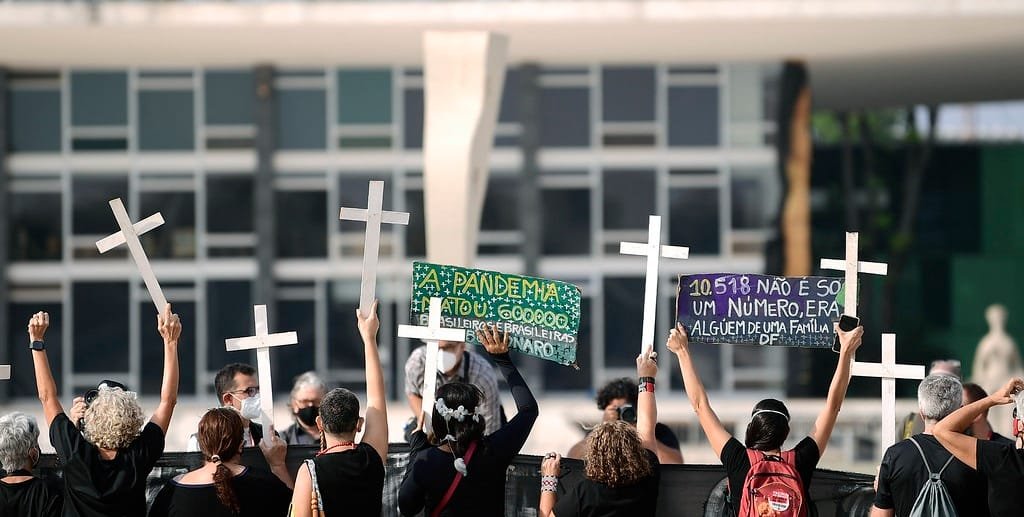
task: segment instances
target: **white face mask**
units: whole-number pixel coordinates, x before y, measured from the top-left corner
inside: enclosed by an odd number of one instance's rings
[[[239,412],[243,418],[252,421],[259,421],[262,414],[260,402],[260,394],[241,400],[241,408]]]
[[[454,352],[446,350],[439,350],[437,366],[438,371],[443,374],[451,370],[458,364],[459,356]]]

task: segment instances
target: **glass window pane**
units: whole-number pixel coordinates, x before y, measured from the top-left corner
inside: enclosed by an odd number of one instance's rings
[[[358,306],[360,283],[359,279],[333,281],[328,286],[328,341],[330,345],[328,362],[330,368],[361,368],[363,364],[364,349],[356,325],[356,318],[352,309]],[[382,303],[378,309],[385,310],[388,304]]]
[[[276,329],[271,328],[272,332],[296,331],[298,335],[299,344],[278,347],[274,347],[270,352],[274,373],[274,393],[280,395],[285,395],[290,392],[293,379],[302,373],[316,369],[314,352],[315,342],[315,326],[316,303],[312,301],[303,301],[290,300],[286,301],[278,301],[277,308]]]
[[[404,138],[404,147],[407,149],[418,149],[423,147],[424,102],[423,91],[421,88],[411,88],[404,91],[404,126],[403,130]]]
[[[643,305],[645,282],[643,277],[631,277],[627,278],[605,277],[603,281],[605,332],[605,364],[609,367],[622,367],[634,365],[639,346],[639,339],[643,317]]]
[[[251,292],[251,282],[247,280],[209,281],[206,286],[207,334],[208,345],[207,350],[207,363],[210,371],[215,372],[225,365],[234,362],[252,362],[252,355],[241,352],[229,352],[225,349],[224,340],[228,338],[250,336],[253,332],[253,314]],[[215,393],[212,380],[205,393]]]
[[[389,124],[392,120],[392,78],[390,69],[344,69],[337,72],[338,88],[338,115],[337,122],[343,124]]]
[[[688,246],[691,254],[719,254],[721,250],[720,236],[719,193],[717,188],[671,188],[669,195],[670,208],[669,235],[671,245]]]
[[[128,181],[126,176],[113,176],[109,177],[81,177],[72,179],[72,202],[73,206],[72,229],[74,235],[101,235],[106,236],[119,230],[108,203],[112,199],[120,197],[127,207],[128,193]]]
[[[648,217],[655,211],[655,174],[653,170],[608,170],[603,172],[603,224],[605,229],[646,229],[648,225]]]
[[[127,125],[127,76],[125,72],[72,72],[70,76],[71,90],[71,122],[73,126],[107,125],[122,126]]]
[[[190,150],[194,148],[194,116],[193,93],[189,91],[141,91],[139,95],[139,149],[144,150]]]
[[[122,315],[127,315],[129,310],[129,284],[125,282],[74,282],[72,295],[74,316],[73,322],[74,372],[129,372],[129,320]]]
[[[602,108],[603,120],[611,122],[624,122],[655,121],[655,69],[651,67],[604,67],[602,71]]]
[[[14,303],[8,304],[8,330],[7,343],[26,343],[26,327],[32,315],[39,311],[44,311],[50,314],[50,326],[46,333],[47,356],[57,387],[62,385],[63,344],[62,339],[63,315],[62,304],[58,302],[44,303],[33,302],[29,303]],[[37,392],[31,352],[27,346],[9,346],[9,361],[12,366],[10,381],[0,381],[0,389],[14,397],[37,397]]]
[[[326,193],[322,191],[281,191],[276,193],[275,217],[277,232],[277,254],[282,258],[326,257]]]
[[[590,145],[590,121],[589,88],[541,88],[540,93],[540,125],[539,130],[541,147],[585,147]]]
[[[278,149],[289,150],[323,150],[326,146],[326,122],[325,118],[326,106],[325,92],[321,90],[278,90],[277,106],[278,128],[276,135]]]
[[[520,214],[518,207],[520,196],[520,181],[518,176],[491,176],[485,198],[481,222],[481,230],[520,230]]]
[[[669,146],[716,146],[719,142],[719,92],[717,86],[686,86],[669,88],[668,98],[669,108]]]
[[[207,212],[206,230],[211,233],[245,233],[253,231],[253,200],[254,178],[250,175],[208,176],[206,184]]]
[[[142,394],[159,396],[161,387],[164,362],[163,341],[156,329],[156,314],[152,303],[148,299],[140,303],[139,320],[141,352],[141,386],[132,388],[139,390]],[[196,331],[195,327],[196,317],[196,304],[192,301],[173,301],[173,311],[180,316],[182,323],[182,333],[178,348],[178,355],[181,366],[179,370],[179,393],[189,395],[195,394],[196,371],[194,367],[194,359],[196,352]],[[182,287],[177,285],[165,284],[163,288]],[[223,339],[219,342],[213,342],[211,346],[223,345]]]
[[[10,225],[9,256],[10,260],[61,260],[62,254],[61,193],[49,193],[11,192],[8,196]]]
[[[521,76],[518,68],[508,68],[506,72],[505,77],[499,111],[499,122],[515,122],[519,120],[520,100],[519,96]]]
[[[591,251],[590,206],[590,189],[547,189],[542,192],[542,204],[544,208],[543,247],[543,255],[589,255]]]
[[[195,257],[195,196],[193,192],[143,192],[139,194],[140,204],[140,212],[136,219],[142,219],[160,211],[165,224],[140,236],[141,243],[150,259],[179,259]]]
[[[60,92],[56,90],[22,90],[14,89],[9,92],[10,122],[10,151],[15,152],[61,151],[61,137]]]
[[[219,70],[206,72],[204,78],[205,104],[205,114],[206,124],[219,125],[237,125],[252,124],[254,120],[254,113],[256,102],[254,80],[252,72],[245,70]]]
[[[588,391],[592,390],[591,381],[589,371],[593,366],[592,351],[593,343],[591,323],[594,319],[591,315],[593,304],[591,298],[583,297],[581,301],[581,318],[577,340],[577,349],[576,362],[582,369],[577,370],[548,361],[544,361],[545,389],[550,391],[557,390],[571,390]]]
[[[768,205],[769,201],[766,195],[766,191],[761,180],[757,178],[732,176],[731,181],[731,224],[734,229],[761,229],[769,226]]]
[[[424,197],[422,189],[410,189],[405,192],[406,198],[406,211],[410,213],[410,218],[409,223],[405,228],[405,253],[407,257],[426,257],[426,251],[424,209]]]

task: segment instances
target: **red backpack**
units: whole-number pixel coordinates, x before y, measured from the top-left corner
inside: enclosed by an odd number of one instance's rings
[[[757,450],[746,449],[750,467],[743,484],[738,517],[807,517],[807,508],[802,480],[795,466],[795,452],[791,450],[782,452],[781,456],[769,455]]]

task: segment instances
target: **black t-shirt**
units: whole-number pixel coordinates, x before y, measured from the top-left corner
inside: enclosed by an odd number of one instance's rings
[[[63,497],[61,493],[61,487],[52,486],[42,479],[38,478],[34,478],[20,483],[7,483],[0,480],[0,516],[14,516],[55,517],[61,515],[63,504]]]
[[[70,517],[101,517],[136,516],[144,515],[146,511],[145,497],[147,476],[163,452],[164,436],[160,427],[151,422],[147,423],[140,434],[125,448],[118,451],[116,456],[110,460],[101,459],[98,448],[84,438],[78,429],[65,414],[61,412],[50,425],[50,439],[64,467],[65,491],[64,515]]]
[[[1024,508],[1024,451],[993,441],[978,440],[976,451],[977,467],[979,472],[985,477],[988,484],[988,503],[991,517],[1020,516]]]
[[[381,513],[382,499],[385,473],[382,459],[373,447],[365,443],[360,443],[354,449],[326,454],[314,459],[317,481],[323,502],[323,508],[328,516],[341,515],[380,517]]]
[[[653,517],[657,509],[657,502],[660,479],[660,466],[656,454],[647,450],[647,458],[653,469],[652,474],[631,485],[620,487],[613,487],[584,478],[581,482],[568,488],[567,493],[559,497],[554,509],[554,514],[559,517],[571,517],[575,516],[586,517]]]
[[[952,455],[931,435],[920,434],[912,436],[921,447],[929,464],[926,468],[918,450],[908,438],[890,447],[884,454],[877,476],[878,485],[873,505],[881,509],[894,509],[896,516],[907,516],[928,478],[928,466],[935,473],[939,472]],[[981,474],[954,458],[942,474],[941,478],[959,515],[988,516],[988,505],[986,501],[986,482]]]
[[[167,483],[154,500],[148,517],[197,517],[286,516],[291,499],[291,490],[272,473],[247,467],[241,473],[230,480],[240,507],[240,513],[236,515],[220,502],[214,484],[185,485],[173,480]]]
[[[750,468],[750,461],[747,455],[745,446],[735,438],[730,438],[722,449],[720,459],[727,473],[729,481],[731,507],[734,514],[738,507],[740,499],[740,493]],[[815,441],[811,437],[806,437],[794,447],[796,469],[800,476],[804,487],[805,494],[809,492],[809,488],[813,474],[820,457],[820,452]]]
[[[989,440],[994,442],[1003,444],[1015,448],[1016,446],[1016,442],[1014,439],[1006,437],[1000,434],[993,431],[991,436],[990,436]]]

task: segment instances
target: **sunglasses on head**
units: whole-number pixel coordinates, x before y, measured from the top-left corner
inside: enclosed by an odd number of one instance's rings
[[[127,386],[118,382],[110,380],[105,380],[98,384],[97,389],[92,389],[86,392],[83,397],[86,405],[90,405],[99,395],[99,390],[104,388],[108,389],[119,388],[123,391],[127,392],[128,390]]]

